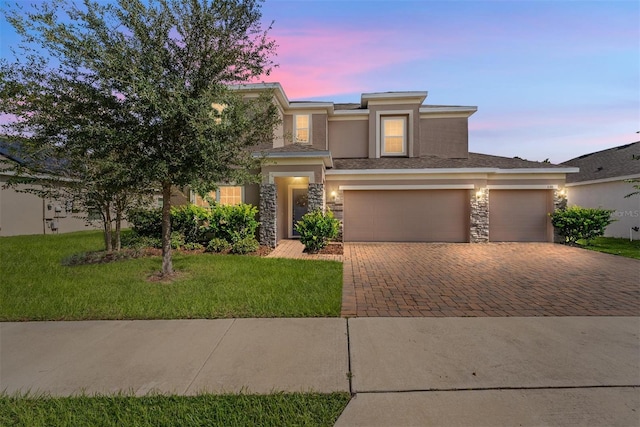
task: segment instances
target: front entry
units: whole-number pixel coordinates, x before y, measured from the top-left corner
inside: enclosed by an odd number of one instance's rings
[[[291,188],[291,210],[290,237],[300,237],[299,233],[295,229],[295,224],[307,213],[308,209],[308,189],[306,186],[303,188]]]

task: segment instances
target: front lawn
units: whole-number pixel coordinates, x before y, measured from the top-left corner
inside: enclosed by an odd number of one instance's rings
[[[269,394],[268,395],[228,395],[166,396],[160,395],[143,397],[121,396],[73,397],[56,398],[44,397],[10,397],[0,395],[0,425],[37,427],[42,426],[150,426],[284,426],[332,426],[351,399],[348,393],[319,394],[315,393]]]
[[[149,277],[160,269],[160,257],[138,258],[102,264],[63,266],[61,260],[79,252],[100,250],[102,235],[98,232],[81,232],[50,236],[21,236],[0,238],[0,260],[2,276],[0,282],[0,321],[48,320],[128,319],[226,318],[237,317],[316,317],[339,316],[341,302],[342,264],[338,262],[261,258],[254,256],[200,254],[174,254],[174,266],[179,276],[170,283],[150,281]]]
[[[590,245],[585,242],[587,241],[580,240],[578,242],[579,246],[587,249],[631,258],[640,259],[640,240],[631,241],[625,238],[600,237],[593,240]]]

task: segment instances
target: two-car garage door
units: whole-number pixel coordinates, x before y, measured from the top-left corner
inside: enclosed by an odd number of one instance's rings
[[[470,190],[344,190],[344,240],[354,242],[383,241],[392,242],[469,242],[469,220]],[[552,209],[552,190],[489,190],[489,240],[495,242],[542,242],[551,241],[551,229],[548,214]]]
[[[344,240],[348,241],[449,242],[467,242],[469,234],[469,190],[344,190]]]

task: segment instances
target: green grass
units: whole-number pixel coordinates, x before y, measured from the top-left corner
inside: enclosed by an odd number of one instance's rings
[[[101,249],[101,234],[97,232],[83,232],[60,235],[4,237],[0,239],[0,261],[2,278],[0,282],[0,321],[48,320],[128,319],[224,318],[237,317],[317,317],[340,316],[342,277],[342,265],[338,262],[278,259],[249,256],[202,254],[191,255],[174,254],[174,266],[180,276],[170,283],[148,281],[149,276],[160,270],[161,262],[159,257],[132,259],[104,264],[73,266],[62,266],[61,260],[75,253]]]
[[[249,395],[202,395],[189,397],[159,395],[143,397],[123,396],[67,397],[63,398],[37,397],[11,397],[0,395],[0,425],[5,426],[139,426],[274,426],[332,426],[346,406],[350,398],[348,393],[321,394],[313,393],[295,394]]]
[[[628,239],[622,238],[600,237],[593,240],[588,246],[585,241],[580,240],[577,244],[586,249],[632,258],[640,259],[640,240],[631,241]]]

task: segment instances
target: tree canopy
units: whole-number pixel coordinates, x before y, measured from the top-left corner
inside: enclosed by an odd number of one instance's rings
[[[17,7],[6,11],[7,18],[22,37],[21,56],[13,63],[0,64],[0,98],[3,112],[14,115],[18,119],[6,126],[5,132],[28,141],[33,155],[44,153],[68,158],[70,170],[84,179],[125,193],[152,187],[163,193],[163,274],[172,274],[170,238],[170,204],[172,187],[189,185],[204,190],[213,188],[218,182],[245,182],[256,165],[250,147],[271,140],[279,116],[269,92],[248,99],[237,87],[271,72],[276,44],[261,27],[260,0],[117,0],[107,5],[85,0],[81,5],[69,0],[50,0],[27,12]]]

